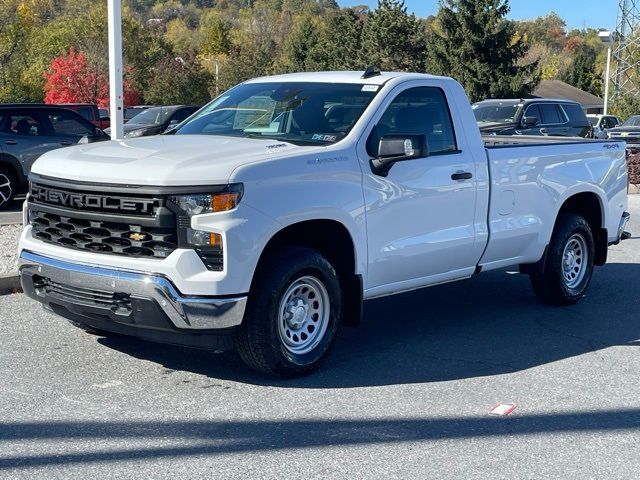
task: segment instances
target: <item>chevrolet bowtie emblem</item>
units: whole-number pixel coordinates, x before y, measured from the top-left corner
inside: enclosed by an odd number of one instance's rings
[[[146,237],[147,236],[143,233],[139,233],[135,232],[129,234],[129,239],[135,241],[143,241]]]

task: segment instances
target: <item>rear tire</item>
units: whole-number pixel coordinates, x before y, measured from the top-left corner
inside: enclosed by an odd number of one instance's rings
[[[341,289],[336,269],[318,252],[310,248],[291,247],[275,251],[256,274],[243,322],[236,332],[234,339],[237,351],[245,363],[252,369],[272,376],[285,377],[299,376],[315,370],[324,362],[333,343],[340,323],[341,301]]]
[[[547,252],[547,256],[541,271],[530,274],[530,278],[533,289],[536,294],[543,302],[553,305],[567,305],[574,304],[582,298],[590,282],[593,272],[595,253],[593,234],[590,225],[581,215],[566,213],[560,213]]]
[[[8,168],[0,165],[0,210],[6,209],[17,193],[18,187],[18,183],[16,178],[12,171]]]

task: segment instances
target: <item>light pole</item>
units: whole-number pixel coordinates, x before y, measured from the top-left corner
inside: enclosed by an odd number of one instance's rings
[[[121,18],[121,0],[108,0],[108,42],[109,64],[109,82],[110,104],[110,120],[111,124],[110,132],[112,140],[121,140],[123,136],[123,76]]]
[[[604,115],[607,115],[608,111],[609,91],[610,74],[611,54],[611,34],[608,30],[599,32],[599,37],[606,46],[607,44],[607,59],[606,64],[605,83],[604,106]]]

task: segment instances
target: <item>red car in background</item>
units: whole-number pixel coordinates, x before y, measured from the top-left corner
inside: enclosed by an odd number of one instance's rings
[[[110,125],[110,119],[107,117],[101,116],[97,105],[88,103],[64,103],[66,104],[58,104],[65,108],[72,110],[76,112],[88,120],[101,130],[107,129]]]

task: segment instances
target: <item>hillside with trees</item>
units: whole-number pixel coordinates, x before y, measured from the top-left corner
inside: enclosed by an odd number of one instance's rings
[[[594,29],[567,31],[565,22],[554,13],[528,21],[507,21],[508,0],[442,0],[437,13],[424,19],[408,13],[403,0],[379,0],[376,10],[366,7],[340,8],[335,0],[124,0],[123,25],[123,53],[125,65],[125,91],[127,103],[202,103],[240,81],[260,75],[306,70],[363,69],[372,64],[382,69],[427,72],[453,76],[461,82],[473,100],[494,96],[519,96],[529,94],[541,79],[557,79],[602,96],[605,51]],[[108,72],[106,4],[103,0],[0,0],[0,102],[87,101],[108,105]]]

